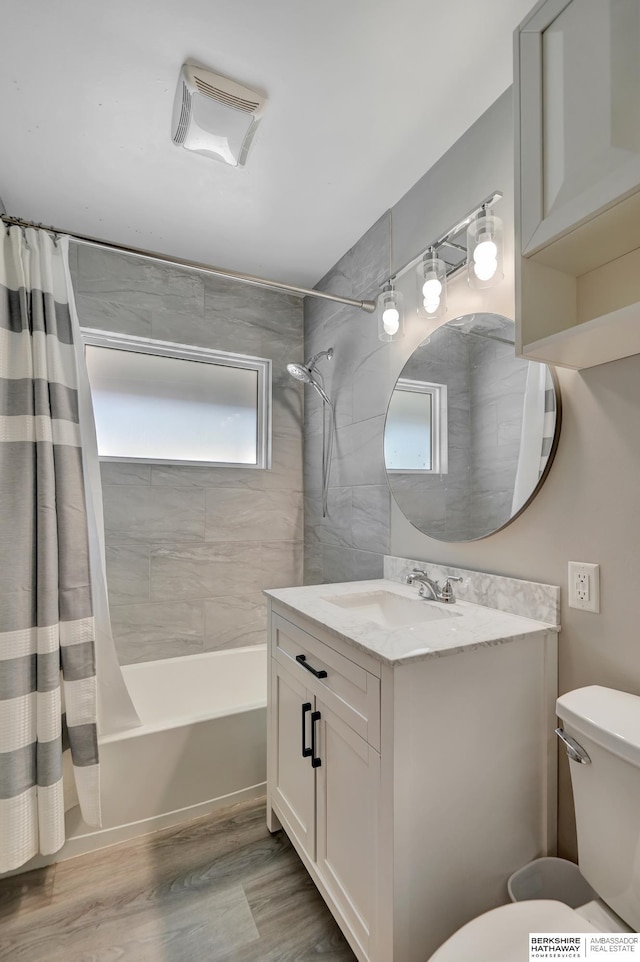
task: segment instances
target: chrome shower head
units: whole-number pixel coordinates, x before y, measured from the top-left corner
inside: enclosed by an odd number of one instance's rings
[[[316,354],[303,364],[293,362],[286,365],[288,373],[296,379],[305,383],[315,385],[316,383],[313,374],[317,361],[325,357],[329,360],[333,359],[334,352],[333,348],[329,348],[327,351],[323,351]]]
[[[322,400],[322,514],[323,518],[328,516],[328,501],[329,479],[335,424],[335,413],[333,403],[324,388],[324,380],[321,371],[314,372],[317,362],[322,358],[332,359],[334,354],[333,347],[325,351],[319,352],[303,364],[293,362],[286,364],[287,372],[297,380],[310,385]]]
[[[312,379],[311,372],[308,367],[297,363],[289,363],[287,366],[287,370],[290,375],[296,379],[305,383],[312,383]]]
[[[333,409],[332,403],[325,391],[322,375],[318,371],[317,376],[320,380],[317,380],[313,373],[315,364],[318,359],[325,356],[330,360],[333,356],[333,348],[328,351],[322,352],[316,355],[305,364],[291,363],[287,364],[287,370],[289,374],[297,380],[312,386],[324,401]]]

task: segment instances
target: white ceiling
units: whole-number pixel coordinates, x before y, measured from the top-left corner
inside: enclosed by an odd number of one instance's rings
[[[534,0],[191,0],[60,0],[54,3],[13,3],[4,9],[0,66],[0,193],[9,213],[73,231],[298,284],[313,285],[385,210],[390,208],[512,82],[512,33]],[[267,94],[269,102],[245,168],[233,168],[174,146],[169,138],[172,106],[180,65],[188,59]]]

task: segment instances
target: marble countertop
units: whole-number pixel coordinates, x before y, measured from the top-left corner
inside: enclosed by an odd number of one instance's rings
[[[342,640],[392,666],[423,659],[473,651],[483,647],[511,642],[544,631],[559,632],[559,626],[465,601],[457,601],[452,605],[418,599],[418,587],[400,584],[386,579],[265,590],[265,594],[288,610],[333,633]],[[327,600],[331,598],[346,599],[351,595],[384,591],[412,601],[417,605],[428,605],[439,613],[445,609],[446,615],[435,620],[395,627],[382,625],[360,613]]]

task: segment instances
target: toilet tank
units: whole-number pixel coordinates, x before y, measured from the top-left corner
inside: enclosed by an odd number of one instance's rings
[[[600,686],[591,686],[566,693],[557,700],[557,710],[563,729],[585,749],[591,761],[588,765],[570,759],[578,842],[578,859],[581,872],[602,899],[636,932],[640,930],[640,697]]]

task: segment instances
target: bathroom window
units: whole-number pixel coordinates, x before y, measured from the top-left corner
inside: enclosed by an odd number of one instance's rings
[[[447,472],[447,386],[404,378],[400,378],[397,382],[389,404],[386,423],[384,448],[385,462],[388,470],[405,473],[421,473],[442,474]]]
[[[138,461],[260,468],[270,468],[271,360],[217,351],[174,343],[83,329],[83,337],[95,417],[99,457],[107,461]]]

